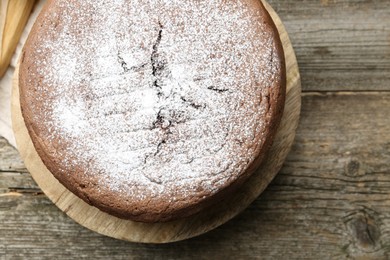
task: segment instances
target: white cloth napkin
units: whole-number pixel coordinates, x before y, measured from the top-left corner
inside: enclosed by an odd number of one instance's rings
[[[16,50],[12,58],[11,63],[6,73],[0,81],[0,136],[1,136],[7,139],[9,143],[16,147],[15,139],[14,134],[12,129],[11,114],[11,100],[12,80],[16,64],[17,64],[23,46],[34,23],[44,4],[47,0],[39,0],[35,6],[24,30],[21,37]]]

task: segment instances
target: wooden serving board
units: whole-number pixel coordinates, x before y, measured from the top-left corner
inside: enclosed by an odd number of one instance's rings
[[[279,31],[284,47],[287,71],[287,94],[284,114],[273,145],[260,168],[255,173],[231,198],[193,216],[165,223],[143,223],[120,219],[103,212],[94,207],[89,205],[69,191],[48,171],[35,150],[25,125],[21,112],[19,100],[18,75],[18,69],[16,69],[13,87],[12,106],[13,126],[18,148],[27,168],[39,186],[48,197],[54,203],[69,216],[81,225],[101,234],[116,238],[135,242],[154,243],[164,243],[182,240],[202,234],[223,224],[241,212],[261,194],[280,169],[292,145],[299,118],[301,102],[301,87],[299,71],[295,55],[287,33],[280,19],[271,7],[265,2],[266,7],[270,13]]]

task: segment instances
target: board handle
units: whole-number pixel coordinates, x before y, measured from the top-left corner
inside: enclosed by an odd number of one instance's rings
[[[21,35],[30,15],[36,1],[34,0],[0,0],[0,78],[4,75],[8,67],[18,43]]]

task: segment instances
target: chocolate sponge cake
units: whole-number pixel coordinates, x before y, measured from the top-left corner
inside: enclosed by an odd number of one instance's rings
[[[190,216],[228,197],[255,171],[272,142],[283,112],[285,93],[285,70],[284,55],[278,33],[269,15],[259,0],[202,0],[180,1],[171,0],[133,1],[49,0],[37,20],[25,45],[20,62],[19,83],[22,114],[35,148],[47,168],[64,186],[89,204],[117,217],[144,222],[162,222]]]

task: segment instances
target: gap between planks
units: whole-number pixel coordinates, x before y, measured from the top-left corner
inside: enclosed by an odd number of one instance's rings
[[[337,96],[356,95],[371,95],[369,96],[375,95],[390,94],[390,90],[355,90],[351,91],[347,90],[338,90],[320,91],[322,90],[314,91],[313,90],[307,91],[303,90],[301,94],[302,97],[309,96],[320,96],[318,95],[325,96]]]

